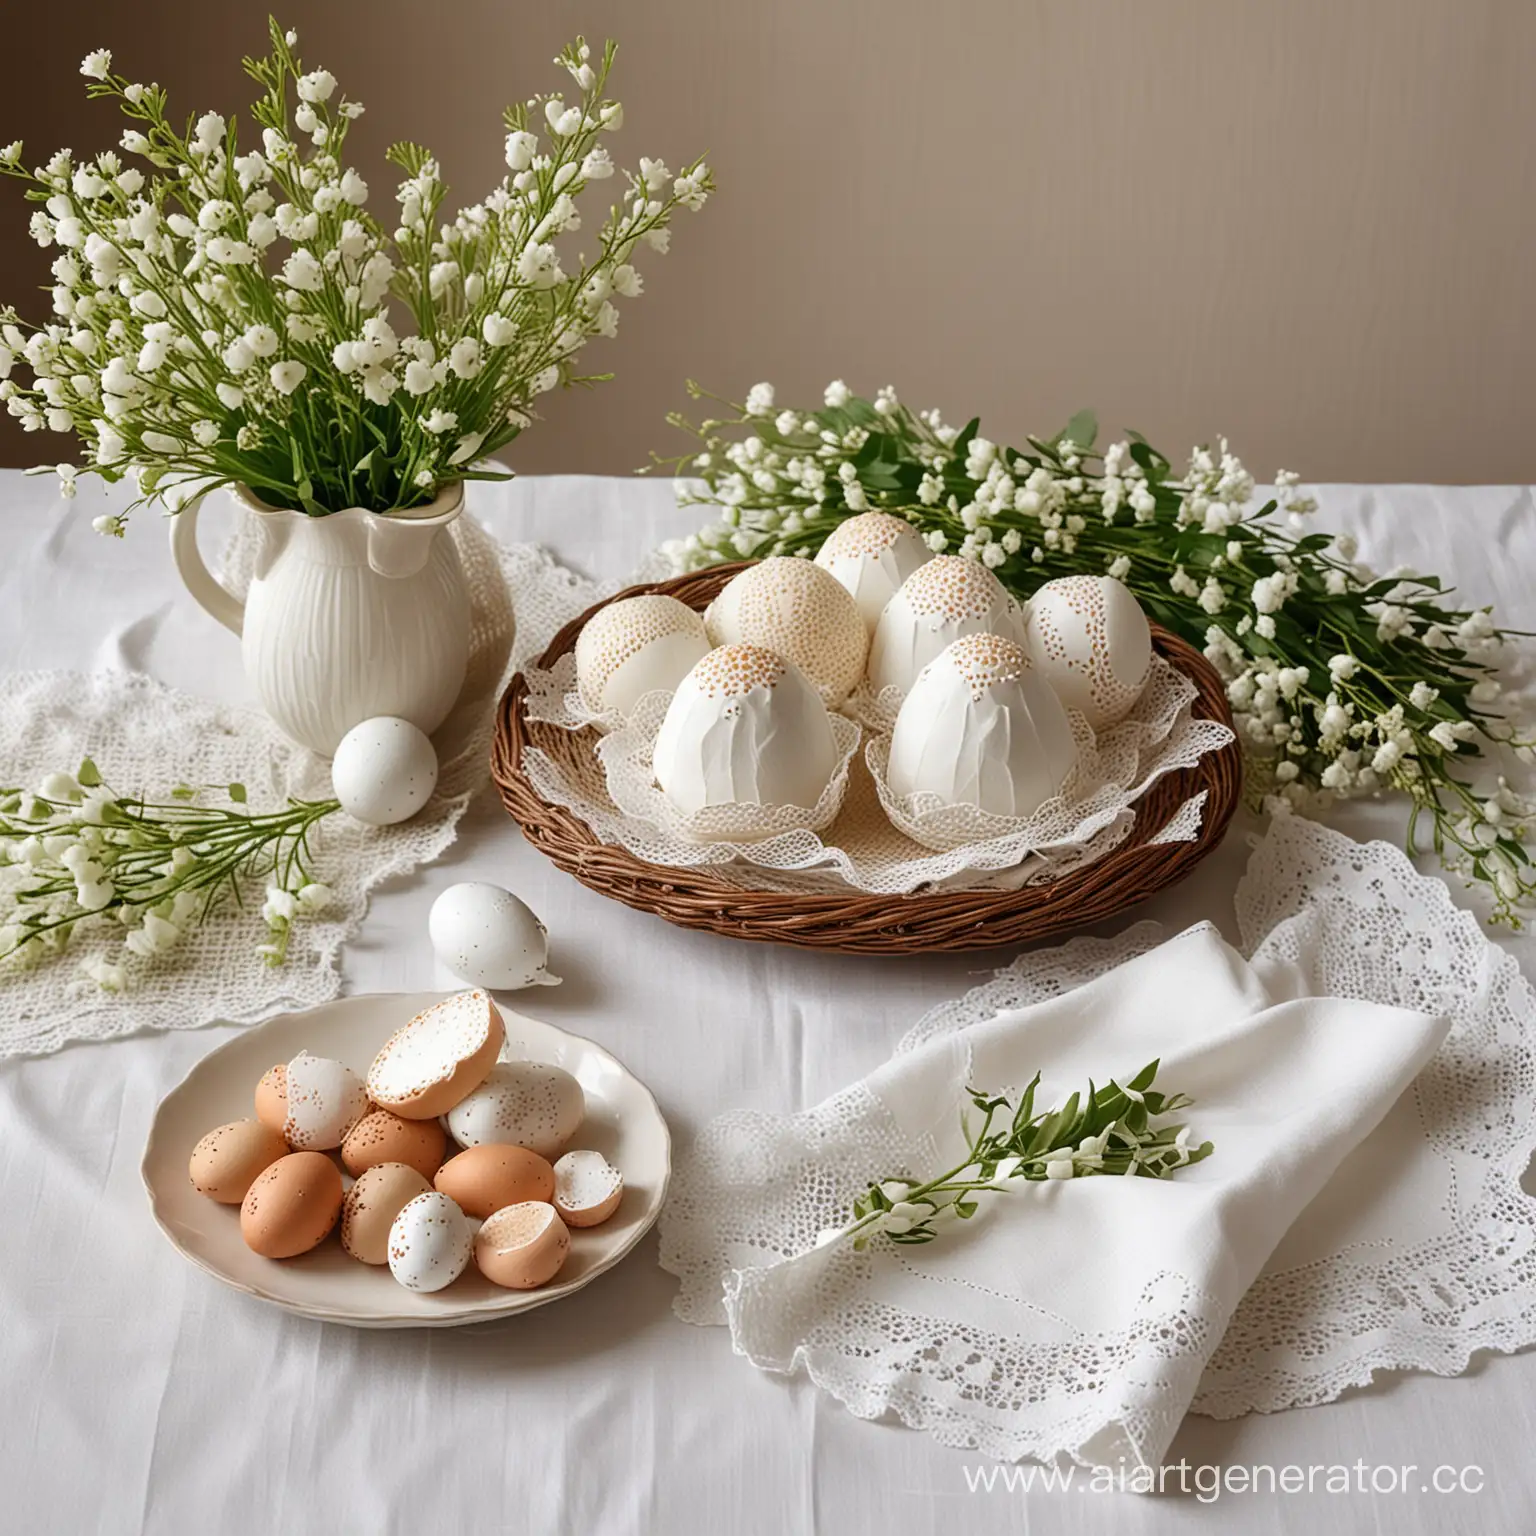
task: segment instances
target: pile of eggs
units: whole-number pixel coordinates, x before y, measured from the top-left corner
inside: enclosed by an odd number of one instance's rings
[[[555,1279],[571,1248],[570,1230],[594,1226],[613,1216],[623,1196],[623,1176],[596,1150],[565,1150],[585,1120],[585,1098],[577,1079],[550,1063],[498,1060],[506,1037],[501,1016],[486,993],[477,989],[445,999],[409,1021],[383,1046],[362,1078],[342,1062],[304,1052],[269,1070],[254,1087],[254,1116],[221,1126],[201,1139],[190,1156],[189,1173],[195,1189],[218,1204],[238,1205],[241,1235],[252,1252],[277,1261],[313,1251],[337,1229],[343,1251],[363,1264],[387,1267],[400,1285],[417,1292],[441,1291],[474,1264],[488,1280],[513,1290],[533,1289]]]
[[[1008,817],[1027,817],[1063,789],[1078,755],[1068,711],[1078,712],[1096,733],[1126,716],[1146,685],[1152,655],[1149,623],[1133,595],[1114,577],[1076,576],[1045,582],[1022,608],[988,567],[975,560],[934,554],[911,524],[891,514],[869,511],[839,524],[812,561],[776,556],[753,564],[729,582],[702,616],[675,598],[652,593],[607,605],[584,627],[576,648],[577,690],[590,710],[628,713],[647,692],[672,695],[653,753],[656,784],[681,814],[732,803],[814,808],[839,763],[830,718],[861,685],[896,709],[888,769],[891,790]]]

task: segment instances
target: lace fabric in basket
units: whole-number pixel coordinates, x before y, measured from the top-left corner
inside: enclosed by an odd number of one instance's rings
[[[1113,1372],[1136,1377],[1139,1357],[1156,1361],[1163,1380],[1189,1392],[1192,1410],[1218,1418],[1324,1402],[1388,1369],[1458,1373],[1477,1349],[1514,1350],[1536,1341],[1536,1204],[1518,1184],[1536,1144],[1536,997],[1512,958],[1487,940],[1473,916],[1456,909],[1441,881],[1419,875],[1399,850],[1382,842],[1363,845],[1297,817],[1277,820],[1251,859],[1236,899],[1244,946],[1258,975],[1277,993],[1358,999],[1449,1016],[1450,1033],[1418,1078],[1296,1221],[1233,1312],[1214,1354],[1199,1332],[1203,1303],[1178,1276],[1162,1275],[1146,1292],[1144,1333],[1066,1334],[1054,1344],[1019,1346],[1015,1321],[985,1294],[966,1299],[961,1323],[878,1301],[870,1284],[874,1250],[827,1249],[806,1311],[785,1338],[753,1339],[749,1353],[780,1370],[804,1367],[815,1382],[864,1418],[889,1412],[947,1443],[1006,1459],[1078,1454],[1099,1430],[1100,1412],[1083,1417],[1081,1384]],[[680,1163],[662,1225],[662,1265],[682,1281],[674,1309],[687,1322],[741,1325],[768,1266],[809,1249],[821,1229],[845,1221],[848,1198],[870,1179],[924,1164],[927,1149],[903,1137],[875,1097],[859,1086],[802,1115],[731,1114],[714,1121]],[[1004,1013],[1062,996],[1165,942],[1160,925],[1143,921],[1113,939],[1083,938],[1024,956],[961,998],[930,1011],[898,1045],[898,1057]],[[1125,1431],[1155,1441],[1173,1426],[1147,1422],[1145,1402]],[[1197,1380],[1182,1380],[1182,1363],[1210,1354]]]
[[[264,933],[256,905],[226,905],[170,952],[132,964],[130,990],[111,995],[81,976],[81,961],[120,955],[123,939],[104,924],[83,924],[64,955],[8,972],[0,988],[0,1056],[49,1052],[73,1040],[101,1040],[146,1029],[187,1028],[217,1019],[250,1022],[280,1007],[311,1007],[339,994],[339,949],[358,930],[373,888],[443,854],[471,798],[487,781],[495,702],[513,666],[540,652],[560,627],[597,599],[597,590],[532,545],[502,546],[467,515],[453,526],[473,605],[470,669],[459,704],[435,737],[441,762],[437,791],[425,811],[399,827],[367,828],[340,814],[322,823],[315,838],[317,873],[335,893],[329,912],[296,925],[285,966],[269,969],[253,951]],[[122,793],[165,794],[175,783],[246,784],[253,808],[279,804],[287,797],[324,798],[330,794],[328,764],[288,741],[260,711],[225,706],[172,689],[136,672],[29,672],[0,679],[0,782],[27,785],[90,754]],[[237,592],[247,586],[255,552],[252,531],[242,519],[223,560],[225,580]]]
[[[819,833],[803,826],[759,843],[700,843],[678,833],[651,782],[649,748],[664,713],[655,696],[642,700],[636,718],[602,741],[590,730],[557,754],[532,745],[524,755],[524,770],[539,795],[574,812],[602,842],[620,846],[649,863],[682,868],[710,867],[719,878],[749,889],[789,891],[853,888],[877,894],[905,894],[921,888],[976,889],[1053,879],[1105,855],[1124,840],[1134,823],[1135,803],[1163,774],[1190,767],[1233,739],[1226,725],[1193,716],[1194,685],[1160,658],[1132,716],[1101,734],[1096,744],[1087,730],[1079,794],[1053,801],[1028,820],[973,826],[960,811],[925,813],[931,821],[960,824],[964,840],[937,852],[905,835],[880,783],[883,743],[877,738],[852,763],[837,817]],[[615,722],[586,710],[576,689],[574,656],[566,654],[551,669],[526,668],[528,718],[574,733]],[[1165,841],[1199,836],[1198,797],[1192,797],[1162,836]],[[879,703],[863,699],[855,710],[872,727],[889,722]]]

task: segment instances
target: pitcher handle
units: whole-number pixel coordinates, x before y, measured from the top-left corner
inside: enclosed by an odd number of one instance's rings
[[[201,498],[191,502],[170,519],[170,541],[175,566],[189,592],[210,615],[238,636],[242,634],[245,605],[210,573],[201,555],[197,540],[197,516],[201,502]]]

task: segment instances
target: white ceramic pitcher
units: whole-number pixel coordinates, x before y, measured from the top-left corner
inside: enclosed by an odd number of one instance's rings
[[[257,520],[261,543],[248,595],[243,603],[209,573],[197,546],[195,502],[171,519],[171,541],[176,567],[190,592],[211,615],[241,637],[245,669],[264,709],[287,735],[327,757],[351,727],[377,715],[405,718],[429,733],[445,720],[463,685],[469,656],[470,597],[449,526],[463,511],[462,484],[447,485],[430,505],[385,515],[354,508],[319,517],[266,505],[243,487],[230,490],[238,506]]]

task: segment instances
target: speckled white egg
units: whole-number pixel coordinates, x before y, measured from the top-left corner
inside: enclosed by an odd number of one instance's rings
[[[938,556],[916,569],[886,606],[878,622],[871,647],[868,676],[876,692],[892,686],[904,694],[912,687],[921,671],[955,641],[967,635],[989,633],[1022,643],[1024,638],[1023,613],[995,575],[980,562],[956,556]]]
[[[917,530],[905,520],[884,512],[865,512],[842,522],[823,544],[815,558],[816,564],[829,572],[852,595],[871,635],[885,606],[910,575],[934,556]]]
[[[552,1160],[578,1130],[585,1116],[585,1099],[580,1083],[569,1072],[549,1063],[521,1060],[498,1063],[480,1086],[447,1113],[448,1130],[463,1148],[493,1143],[506,1143],[522,1146]]]
[[[437,958],[458,976],[476,986],[493,990],[512,990],[539,985],[558,985],[561,979],[546,970],[548,951],[547,929],[527,905],[507,890],[487,882],[466,882],[450,886],[435,899],[429,913],[429,935]]]
[[[348,1133],[367,1112],[370,1104],[364,1083],[349,1067],[338,1061],[301,1052],[288,1062],[285,1070],[286,1116],[281,1135],[294,1150],[326,1150],[340,1146]]]
[[[945,804],[968,804],[997,817],[1028,817],[1061,790],[1078,756],[1067,713],[1047,683],[1035,673],[1024,650],[1014,642],[994,635],[971,635],[956,641],[923,670],[904,701],[893,728],[886,782],[896,795],[932,794]]]
[[[717,646],[745,643],[771,650],[799,667],[834,708],[849,695],[862,676],[868,649],[868,632],[856,601],[842,584],[812,560],[773,556],[747,568],[730,581],[704,615],[710,639]]]
[[[656,781],[671,804],[686,816],[710,806],[742,804],[815,808],[836,770],[839,756],[828,710],[819,692],[798,668],[778,654],[753,644],[732,644],[711,652],[693,669],[674,695],[652,751]]]
[[[441,1192],[433,1191],[413,1197],[400,1211],[390,1227],[388,1242],[388,1265],[395,1280],[412,1291],[427,1293],[444,1289],[464,1272],[473,1250],[474,1228],[457,1203]]]
[[[585,706],[594,711],[631,712],[644,694],[655,691],[673,692],[690,669],[708,652],[710,645],[701,614],[673,597],[652,592],[605,605],[583,626],[575,649],[578,689]]]
[[[409,819],[429,801],[437,782],[438,760],[430,739],[417,726],[396,717],[376,717],[351,728],[337,747],[332,762],[333,791],[344,809],[357,820],[375,826],[392,825]]]
[[[1149,622],[1132,593],[1114,577],[1081,575],[1056,579],[1042,585],[1031,597],[1027,612],[1027,646],[1034,665],[1067,707],[1079,711],[1096,731],[1125,717],[1142,693],[1150,671],[1152,650]]]

